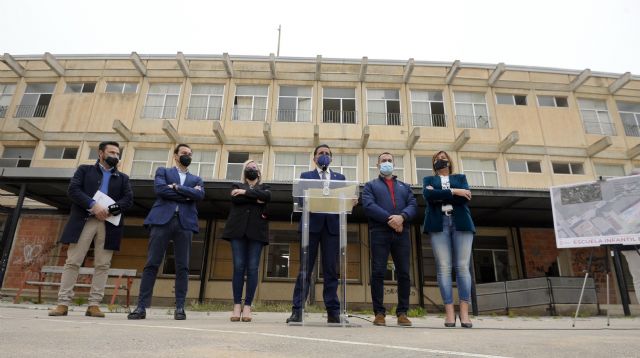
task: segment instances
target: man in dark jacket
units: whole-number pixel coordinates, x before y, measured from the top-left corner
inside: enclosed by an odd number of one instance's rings
[[[302,322],[302,306],[308,295],[310,279],[316,261],[319,245],[321,249],[323,275],[323,298],[328,317],[327,323],[340,323],[340,304],[337,293],[338,285],[338,273],[337,268],[339,252],[339,215],[333,214],[311,213],[309,221],[309,241],[307,266],[307,273],[303,273],[301,265],[293,291],[292,314],[285,322]],[[300,179],[345,180],[345,175],[328,169],[331,160],[332,154],[327,144],[321,144],[315,148],[313,161],[316,165],[316,169],[301,173]],[[307,278],[304,285],[303,278]],[[298,230],[301,231],[301,224]]]
[[[119,250],[123,231],[123,222],[122,215],[117,225],[105,220],[112,216],[117,216],[133,205],[133,196],[128,176],[118,171],[117,166],[120,155],[119,143],[109,141],[100,143],[98,149],[99,158],[95,165],[80,165],[71,180],[68,190],[68,195],[72,202],[70,217],[61,236],[60,242],[68,244],[67,258],[62,275],[57,307],[49,311],[49,316],[67,316],[68,307],[74,296],[73,288],[76,282],[79,270],[93,241],[94,244],[94,273],[88,302],[89,306],[86,312],[86,316],[99,317],[105,317],[98,307],[104,297],[104,288],[107,280],[113,252]],[[105,206],[93,199],[97,191],[101,191],[115,201],[113,205]]]
[[[393,174],[393,157],[390,153],[386,152],[379,155],[377,165],[381,175],[365,184],[362,194],[362,202],[365,214],[368,218],[371,256],[372,261],[371,292],[375,317],[373,325],[385,325],[384,288],[383,283],[387,269],[387,263],[390,252],[392,257],[397,277],[397,283],[398,303],[396,311],[398,325],[411,326],[411,321],[406,317],[409,306],[410,284],[410,258],[411,244],[409,223],[416,215],[417,203],[409,185],[397,179]]]
[[[176,309],[173,316],[177,321],[186,319],[184,307],[188,286],[189,262],[193,233],[199,233],[197,203],[205,197],[203,180],[199,176],[191,174],[187,169],[191,162],[192,150],[187,144],[178,144],[175,149],[173,158],[176,166],[169,168],[160,167],[156,171],[154,181],[154,188],[157,198],[151,210],[145,219],[144,225],[150,229],[150,239],[148,247],[147,260],[144,268],[140,285],[137,308],[128,315],[128,319],[146,319],[146,307],[149,307],[158,271],[170,240],[174,243],[176,275],[175,280],[175,287]]]

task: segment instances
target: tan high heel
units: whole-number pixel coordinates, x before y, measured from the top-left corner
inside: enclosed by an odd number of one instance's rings
[[[236,306],[241,306],[239,305],[235,305],[234,303],[234,309],[232,313],[232,317],[231,315],[230,320],[232,322],[239,322],[241,319],[241,309],[237,310],[240,311],[236,317],[235,313],[236,315],[236,309],[235,311]]]
[[[243,306],[242,315],[242,319],[241,317],[242,322],[250,322],[252,321],[251,312],[251,306]],[[245,307],[247,307],[249,308],[248,315],[249,313],[249,317],[245,316]]]

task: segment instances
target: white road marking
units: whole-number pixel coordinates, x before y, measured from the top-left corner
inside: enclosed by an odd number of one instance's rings
[[[257,332],[241,331],[213,329],[186,327],[181,327],[158,325],[119,323],[95,322],[85,322],[68,320],[39,318],[38,321],[46,321],[79,324],[93,324],[109,326],[143,327],[161,329],[166,329],[203,332],[222,333],[245,335],[254,335],[295,340],[300,340],[317,342],[332,343],[359,346],[365,346],[418,352],[466,357],[491,358],[509,358],[504,356],[488,355],[475,353],[451,351],[393,345],[379,344],[375,343],[318,338],[307,337],[291,335]]]

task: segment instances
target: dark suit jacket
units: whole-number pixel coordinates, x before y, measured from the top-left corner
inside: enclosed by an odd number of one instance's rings
[[[339,235],[339,215],[335,214],[330,214],[310,213],[309,232],[312,233],[320,233],[326,227],[330,235]],[[300,178],[303,179],[322,179],[316,169],[310,171],[301,173]],[[330,180],[346,180],[344,175],[333,171],[329,169],[330,175]],[[301,222],[298,230],[301,231]]]
[[[201,201],[205,196],[203,179],[188,172],[184,184],[180,186],[180,179],[177,167],[169,168],[160,167],[156,171],[154,182],[154,188],[157,198],[144,222],[144,226],[157,225],[163,225],[170,221],[174,215],[177,207],[179,211],[179,219],[181,226],[184,230],[189,230],[195,233],[199,232],[197,207],[196,202]],[[169,184],[177,183],[178,185],[176,190],[169,188]],[[196,186],[200,186],[200,189],[195,189]]]
[[[443,232],[443,226],[441,206],[444,204],[451,204],[453,207],[453,220],[457,231],[470,231],[475,232],[475,227],[471,217],[466,198],[459,196],[454,196],[448,188],[443,191],[440,176],[435,176],[427,176],[423,178],[423,194],[427,204],[425,215],[424,228],[423,232]],[[454,174],[449,176],[450,188],[469,189],[465,174]],[[425,188],[429,185],[435,188],[431,190]]]
[[[222,238],[226,240],[247,238],[268,244],[268,225],[266,209],[266,204],[271,200],[271,194],[269,185],[262,183],[251,189],[249,185],[245,183],[234,183],[231,189],[243,189],[247,192],[243,195],[231,196],[231,200],[232,206],[226,222]],[[265,203],[257,203],[258,199]]]
[[[390,215],[402,215],[405,219],[403,225],[405,231],[410,229],[410,223],[416,214],[417,206],[417,202],[409,185],[393,177],[394,188],[395,206],[391,199],[391,194],[383,176],[379,176],[365,184],[362,194],[362,204],[369,223],[369,231],[394,231],[387,223]]]
[[[61,243],[77,243],[86,221],[90,217],[89,206],[92,198],[100,188],[103,175],[102,171],[97,162],[93,165],[80,165],[77,169],[70,181],[68,189],[68,195],[72,202],[71,210],[69,220],[66,224],[60,239]],[[133,196],[129,181],[129,177],[115,169],[110,177],[108,191],[106,194],[119,204],[123,213],[133,205]],[[120,242],[123,234],[124,216],[123,214],[118,227],[105,221],[105,241],[104,248],[108,250],[119,250],[120,246]]]

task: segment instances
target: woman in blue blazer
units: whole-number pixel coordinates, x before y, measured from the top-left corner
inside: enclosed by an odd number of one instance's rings
[[[424,232],[429,234],[436,262],[437,278],[446,313],[445,322],[445,327],[455,327],[456,319],[453,302],[452,283],[452,268],[455,267],[460,305],[460,311],[459,315],[462,326],[466,328],[472,327],[468,312],[470,297],[471,285],[470,262],[473,238],[475,227],[467,203],[472,198],[465,174],[453,174],[453,165],[448,154],[443,151],[439,151],[432,157],[434,176],[426,176],[423,180],[423,194],[427,203],[424,224]]]
[[[233,273],[232,284],[234,307],[230,320],[234,322],[240,321],[247,322],[252,321],[251,307],[258,282],[258,271],[262,249],[268,242],[268,223],[265,208],[271,197],[270,186],[261,182],[261,174],[259,166],[253,160],[249,160],[244,163],[241,178],[241,183],[233,183],[231,193],[231,209],[225,227],[222,238],[231,242],[233,265]],[[242,295],[245,284],[245,271],[246,273],[246,289],[244,307],[242,307]]]

